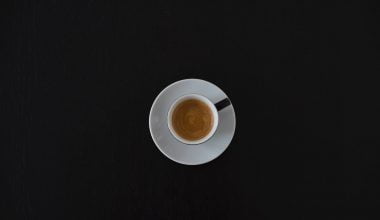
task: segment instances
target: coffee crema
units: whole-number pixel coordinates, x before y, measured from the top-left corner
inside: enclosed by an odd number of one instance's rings
[[[172,126],[175,132],[182,138],[190,141],[194,141],[199,140],[207,136],[211,131],[213,127],[214,120],[212,111],[209,106],[205,103],[199,100],[195,99],[188,99],[178,104],[173,111],[172,116]]]

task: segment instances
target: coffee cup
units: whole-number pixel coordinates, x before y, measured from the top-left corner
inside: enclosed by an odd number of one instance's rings
[[[189,94],[177,98],[171,105],[168,112],[168,127],[172,135],[179,141],[185,144],[192,145],[200,144],[207,141],[213,136],[217,129],[220,118],[218,112],[231,104],[228,98],[226,98],[214,104],[214,103],[204,96],[197,94]]]

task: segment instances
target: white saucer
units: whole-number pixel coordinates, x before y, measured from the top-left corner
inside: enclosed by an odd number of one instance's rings
[[[203,143],[198,145],[187,145],[177,140],[170,132],[168,127],[167,118],[168,111],[172,103],[178,98],[184,95],[193,93],[205,96],[214,103],[215,103],[228,97],[218,86],[206,81],[197,79],[185,79],[174,83],[165,88],[157,97],[152,105],[149,117],[149,126],[151,135],[155,144],[162,153],[172,160],[179,163],[187,165],[196,165],[206,163],[216,158],[224,152],[230,143],[234,135],[236,122],[235,117],[235,113],[232,104],[219,111],[219,122],[218,127],[215,133],[210,139]]]

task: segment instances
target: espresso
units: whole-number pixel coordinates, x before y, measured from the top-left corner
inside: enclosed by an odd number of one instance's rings
[[[196,99],[188,99],[178,104],[173,111],[172,116],[172,126],[174,130],[178,135],[184,139],[191,141],[195,141],[201,139],[209,134],[212,129],[214,121],[213,114],[212,110],[210,109],[208,105],[201,101]]]

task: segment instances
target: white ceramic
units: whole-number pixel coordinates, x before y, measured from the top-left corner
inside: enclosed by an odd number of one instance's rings
[[[218,125],[213,135],[208,140],[196,145],[185,144],[173,136],[170,131],[168,124],[168,115],[170,108],[180,97],[192,94],[197,94],[206,98],[212,103],[216,103],[228,97],[219,87],[209,82],[198,79],[186,79],[175,82],[164,89],[157,97],[154,101],[150,111],[149,120],[149,127],[152,138],[159,150],[167,157],[176,162],[187,165],[197,165],[206,163],[216,158],[226,150],[232,140],[235,130],[236,121],[234,109],[232,104],[219,111],[218,112]]]
[[[186,95],[182,96],[173,102],[168,112],[168,118],[167,123],[168,121],[168,127],[173,136],[183,143],[193,145],[202,143],[206,141],[211,137],[212,137],[216,130],[218,125],[218,112],[214,104],[210,100],[203,96],[196,94],[188,94],[190,95]],[[192,141],[184,139],[179,135],[176,132],[173,128],[172,121],[172,114],[174,110],[178,105],[184,101],[188,100],[190,99],[195,99],[200,101],[204,103],[211,109],[213,116],[213,126],[210,131],[209,134],[202,138],[198,140]]]

